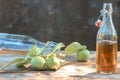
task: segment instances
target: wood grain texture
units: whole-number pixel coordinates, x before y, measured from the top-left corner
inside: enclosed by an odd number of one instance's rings
[[[74,55],[68,56],[65,58],[68,62],[69,63],[64,66],[62,66],[59,70],[55,71],[36,71],[30,70],[18,69],[12,66],[7,69],[3,71],[0,71],[0,80],[120,80],[120,53],[118,53],[118,68],[116,72],[114,73],[116,74],[107,75],[106,73],[105,75],[97,73],[96,71],[95,62],[95,52],[93,51],[91,51],[91,55],[89,60],[87,61],[89,62],[77,62],[75,59]],[[13,59],[18,57],[22,57],[24,55],[22,54],[0,54],[0,66],[1,66],[6,64]]]

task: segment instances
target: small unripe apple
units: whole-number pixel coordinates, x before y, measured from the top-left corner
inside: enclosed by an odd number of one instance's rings
[[[89,50],[85,49],[87,50],[79,51],[76,53],[76,58],[79,62],[80,61],[84,62],[88,60],[90,56],[90,54]]]
[[[45,62],[44,58],[40,57],[42,56],[37,56],[33,58],[32,57],[31,63],[31,67],[34,69],[39,70],[44,69]]]
[[[49,69],[53,69],[57,70],[60,66],[60,62],[58,58],[53,56],[46,59],[46,64]]]

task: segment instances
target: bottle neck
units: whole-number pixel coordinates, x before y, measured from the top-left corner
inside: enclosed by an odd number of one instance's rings
[[[112,5],[108,3],[105,3],[102,10],[100,11],[102,16],[103,16],[102,23],[101,27],[100,28],[97,35],[97,40],[108,40],[117,41],[117,33],[114,27],[114,25],[112,19],[112,14],[113,10],[112,9]]]
[[[110,23],[108,24],[113,24],[112,17],[112,12],[106,12],[105,14],[104,12],[103,19],[103,23],[107,21]]]
[[[104,14],[103,17],[103,21],[102,25],[99,30],[98,33],[98,39],[110,40],[117,41],[117,34],[115,29],[114,26],[112,19],[112,13],[108,12]]]
[[[106,19],[110,20],[111,22],[112,20],[112,11],[113,13],[112,4],[110,3],[104,3],[103,8],[101,11],[101,13],[103,16],[103,20]]]
[[[103,19],[109,17],[107,18],[112,18],[112,13],[110,12],[106,12],[105,14],[104,12]]]

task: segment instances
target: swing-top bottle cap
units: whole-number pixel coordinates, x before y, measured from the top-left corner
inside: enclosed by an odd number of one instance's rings
[[[113,12],[112,5],[112,3],[104,3],[103,6],[103,10],[105,10],[109,12]]]

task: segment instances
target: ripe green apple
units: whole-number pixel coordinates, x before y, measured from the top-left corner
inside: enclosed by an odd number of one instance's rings
[[[90,54],[89,50],[85,49],[86,50],[79,51],[76,53],[76,57],[78,61],[83,61],[83,62],[88,60],[90,56]]]

